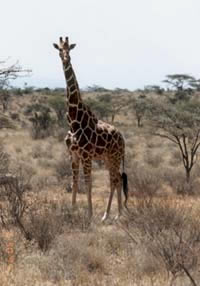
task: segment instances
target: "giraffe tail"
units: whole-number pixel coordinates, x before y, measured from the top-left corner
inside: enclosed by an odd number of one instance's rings
[[[121,175],[122,181],[122,185],[125,198],[124,205],[127,210],[128,210],[127,204],[128,198],[128,177],[124,170],[125,170],[125,154],[123,154],[122,163],[122,165],[123,171]]]
[[[127,210],[128,208],[127,209],[128,194],[128,178],[126,173],[124,171],[121,176],[122,178],[123,191],[124,193],[125,198],[124,205]]]

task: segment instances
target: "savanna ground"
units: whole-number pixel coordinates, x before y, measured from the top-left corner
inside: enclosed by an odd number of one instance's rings
[[[11,96],[7,110],[1,114],[9,128],[0,128],[1,158],[2,172],[14,174],[18,181],[1,187],[0,204],[0,286],[17,285],[107,285],[111,286],[126,285],[150,286],[161,285],[199,285],[200,281],[199,265],[200,243],[200,221],[199,175],[200,167],[197,161],[193,170],[190,184],[186,187],[184,170],[179,151],[174,143],[152,135],[145,119],[142,118],[142,126],[138,128],[133,100],[140,94],[126,91],[112,91],[112,103],[116,102],[116,117],[112,117],[111,110],[106,110],[105,103],[99,110],[92,100],[96,99],[102,106],[107,92],[103,91],[83,93],[83,98],[89,102],[101,117],[110,122],[114,119],[114,124],[124,135],[126,142],[126,168],[129,179],[129,214],[126,210],[118,221],[113,220],[117,212],[116,199],[114,197],[110,218],[103,225],[101,221],[109,195],[109,175],[100,162],[93,162],[93,196],[94,216],[91,222],[87,217],[87,204],[82,174],[78,199],[78,206],[76,210],[71,210],[71,173],[69,157],[63,140],[67,132],[66,122],[61,113],[59,118],[54,100],[57,95],[63,101],[62,93],[44,90]],[[37,112],[46,112],[46,123],[39,121]],[[49,107],[48,112],[38,106]]]

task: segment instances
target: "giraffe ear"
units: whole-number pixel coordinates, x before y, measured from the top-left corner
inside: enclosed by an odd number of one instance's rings
[[[70,44],[69,49],[70,50],[74,49],[76,45],[77,44]]]
[[[59,51],[59,46],[57,44],[53,43],[54,48],[58,49]]]

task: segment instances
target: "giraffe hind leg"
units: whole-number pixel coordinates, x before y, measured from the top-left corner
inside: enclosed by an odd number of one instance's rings
[[[103,219],[102,217],[102,222],[104,222],[109,216],[110,211],[113,197],[116,188],[117,190],[117,195],[118,209],[118,213],[117,217],[119,217],[121,214],[122,205],[121,198],[121,185],[122,187],[121,180],[121,176],[119,172],[120,171],[115,171],[111,170],[110,173],[110,194],[106,211],[104,214]]]
[[[75,207],[76,203],[76,199],[78,190],[78,186],[79,172],[79,158],[77,156],[73,156],[73,153],[72,156],[72,173],[73,177],[72,188],[72,207]]]
[[[105,212],[102,218],[102,222],[104,222],[109,216],[111,206],[114,193],[115,189],[115,186],[111,183],[110,189],[110,193],[107,207]]]

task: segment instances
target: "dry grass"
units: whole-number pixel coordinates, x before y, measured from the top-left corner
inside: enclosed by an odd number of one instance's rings
[[[30,102],[40,101],[37,94],[29,97],[23,96],[11,102],[10,112],[18,114],[15,129],[11,130],[5,129],[0,131],[0,139],[10,159],[10,170],[14,171],[21,165],[31,176],[31,189],[24,195],[28,207],[23,217],[24,225],[31,235],[31,241],[27,241],[22,235],[16,225],[11,224],[6,228],[0,230],[0,247],[1,261],[0,285],[6,286],[15,285],[19,286],[32,285],[68,285],[73,286],[92,285],[97,286],[104,285],[115,286],[122,285],[153,286],[168,285],[175,275],[169,269],[165,260],[160,256],[158,247],[161,242],[170,248],[176,246],[177,239],[172,226],[176,225],[175,229],[184,239],[190,247],[199,256],[200,249],[189,234],[199,242],[198,231],[198,218],[200,214],[200,203],[198,187],[199,179],[199,167],[194,170],[191,187],[195,196],[186,196],[185,184],[179,155],[173,145],[149,135],[146,127],[137,129],[134,114],[130,111],[124,111],[117,116],[116,124],[126,137],[126,166],[129,177],[130,198],[128,203],[130,211],[129,217],[126,212],[121,220],[116,222],[113,218],[117,211],[116,197],[114,198],[111,213],[111,217],[104,225],[100,223],[109,195],[109,179],[108,174],[104,167],[95,163],[92,174],[93,182],[94,219],[90,222],[87,217],[87,201],[83,186],[83,177],[81,172],[81,187],[78,196],[77,209],[71,210],[71,193],[68,193],[71,180],[70,164],[63,140],[66,131],[61,128],[54,135],[41,140],[33,140],[30,135],[30,123],[23,111]],[[200,281],[198,270],[199,262],[190,269],[191,259],[185,257],[186,265],[197,283]],[[190,279],[181,271],[179,276],[177,276],[174,285],[190,285]],[[186,246],[186,254],[191,253]],[[191,223],[184,224],[189,218]],[[174,244],[170,245],[173,237]]]

